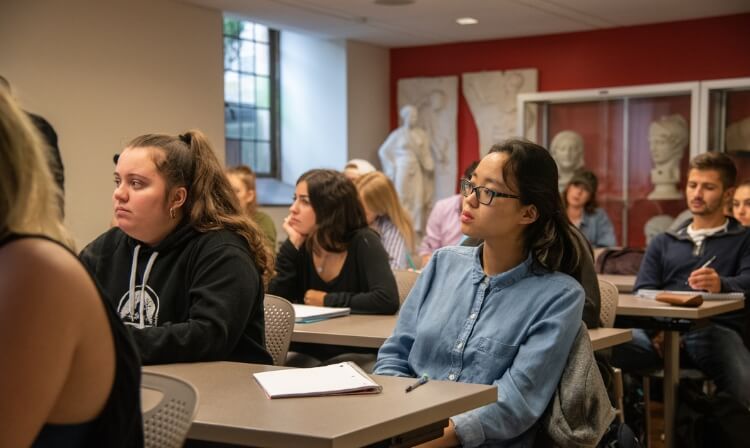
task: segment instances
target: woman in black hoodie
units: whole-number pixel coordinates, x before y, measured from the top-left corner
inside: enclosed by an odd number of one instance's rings
[[[81,254],[81,259],[106,292],[122,320],[128,325],[139,349],[143,364],[228,360],[271,364],[271,357],[265,349],[263,303],[264,285],[273,270],[271,257],[264,247],[262,234],[254,223],[241,213],[235,196],[205,136],[199,131],[194,130],[178,136],[150,134],[137,137],[128,144],[117,160],[113,201],[117,225],[88,245]]]

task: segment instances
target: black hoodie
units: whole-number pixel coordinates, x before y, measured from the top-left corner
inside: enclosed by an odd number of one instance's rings
[[[201,233],[183,223],[155,247],[150,247],[128,236],[118,228],[111,229],[84,248],[80,256],[83,263],[96,279],[121,318],[128,326],[139,350],[143,364],[153,364],[227,360],[269,364],[273,361],[265,348],[264,338],[263,287],[246,242],[236,233],[226,230]],[[137,300],[131,301],[131,290]],[[139,312],[145,302],[145,313]]]

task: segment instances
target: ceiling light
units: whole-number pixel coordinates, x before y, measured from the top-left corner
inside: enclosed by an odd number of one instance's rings
[[[397,6],[406,5],[410,4],[415,3],[416,0],[375,0],[374,3],[379,5],[390,6]]]
[[[478,24],[478,20],[474,18],[470,17],[464,17],[456,19],[456,23],[460,25],[471,25]]]

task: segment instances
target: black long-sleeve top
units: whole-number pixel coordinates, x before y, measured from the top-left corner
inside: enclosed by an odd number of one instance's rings
[[[356,232],[349,244],[345,261],[338,276],[330,282],[322,281],[315,268],[312,255],[304,245],[298,250],[287,238],[281,247],[276,260],[276,276],[269,285],[269,293],[278,295],[296,303],[303,303],[304,295],[307,290],[312,289],[327,292],[324,301],[325,306],[338,307],[350,307],[353,313],[366,314],[393,314],[398,310],[399,302],[396,282],[389,265],[388,256],[377,235],[367,227]]]

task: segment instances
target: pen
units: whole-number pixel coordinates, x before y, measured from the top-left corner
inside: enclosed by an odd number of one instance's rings
[[[405,392],[407,392],[407,393],[412,391],[418,387],[428,382],[429,378],[427,374],[423,374],[416,382],[406,388]]]
[[[715,255],[710,258],[703,264],[697,269],[700,269],[707,268],[712,262],[716,260],[717,256]],[[688,280],[686,280],[685,283],[685,285],[689,285]]]

